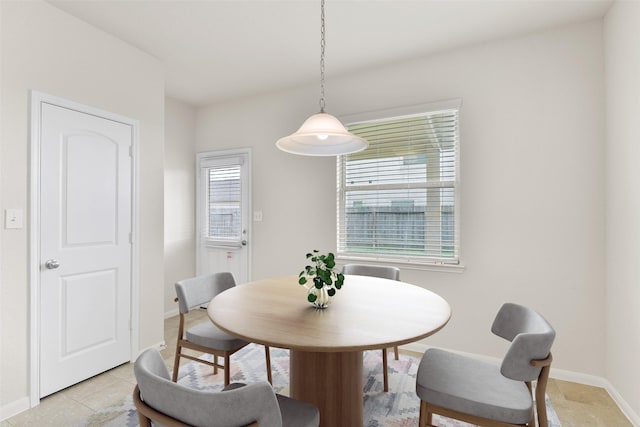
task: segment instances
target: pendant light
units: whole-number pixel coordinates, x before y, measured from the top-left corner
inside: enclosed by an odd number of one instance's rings
[[[325,0],[321,0],[321,47],[320,70],[320,112],[309,117],[296,132],[277,141],[276,146],[283,151],[294,154],[312,156],[332,156],[348,154],[364,150],[368,147],[367,141],[349,132],[336,117],[325,112],[324,85],[325,74],[324,69],[325,43]]]

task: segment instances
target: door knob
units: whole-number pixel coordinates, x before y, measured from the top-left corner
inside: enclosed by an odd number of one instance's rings
[[[50,259],[45,262],[45,267],[48,269],[57,269],[60,265],[59,261],[55,259]]]

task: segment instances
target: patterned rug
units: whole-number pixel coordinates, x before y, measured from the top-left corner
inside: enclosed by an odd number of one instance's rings
[[[366,376],[364,383],[364,427],[414,427],[418,425],[419,409],[419,400],[415,392],[415,381],[419,359],[402,354],[397,362],[390,351],[388,368],[390,393],[383,392],[381,351],[364,351],[363,370]],[[249,383],[257,381],[266,381],[266,372],[263,346],[251,344],[232,356],[231,381]],[[100,411],[79,425],[94,426],[133,427],[139,425],[135,408],[130,395],[117,405]],[[190,362],[180,369],[178,382],[193,388],[204,390],[221,390],[223,379],[222,370],[214,377],[211,367],[195,362]],[[289,395],[288,382],[289,354],[288,350],[271,348],[271,356],[273,387],[277,393]],[[471,427],[470,424],[434,415],[433,424],[440,427]],[[550,427],[561,427],[560,423],[553,408],[547,398],[547,408]]]

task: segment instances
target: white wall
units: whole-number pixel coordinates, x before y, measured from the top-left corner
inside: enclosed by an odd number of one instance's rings
[[[165,196],[165,222],[164,226],[165,234],[165,262],[164,267],[165,299],[164,306],[165,316],[177,314],[177,304],[173,301],[176,295],[174,285],[176,281],[193,276],[195,272],[195,179],[194,175],[195,165],[194,145],[195,141],[196,115],[195,108],[170,98],[166,98],[165,107],[165,163],[164,174]]]
[[[606,103],[606,135],[607,139],[606,164],[607,290],[607,341],[606,376],[616,389],[624,398],[635,415],[635,424],[640,425],[640,374],[637,364],[640,359],[640,272],[638,268],[640,256],[640,145],[640,44],[640,2],[617,1],[606,16],[604,29],[606,81],[607,92]]]
[[[503,301],[522,302],[542,312],[558,331],[554,352],[554,367],[603,377],[605,365],[605,318],[603,310],[605,270],[604,199],[604,94],[602,23],[598,21],[518,38],[491,43],[327,80],[327,111],[340,115],[462,97],[461,124],[461,228],[462,260],[466,268],[462,274],[402,269],[402,279],[440,293],[452,305],[453,317],[448,327],[424,342],[429,344],[501,358],[506,345],[490,334],[490,323]],[[253,278],[298,273],[303,265],[306,250],[335,248],[335,159],[297,157],[276,150],[275,140],[294,131],[307,116],[317,111],[318,89],[316,84],[284,92],[205,108],[198,111],[196,151],[253,146],[253,209],[263,211],[264,221],[254,223]]]
[[[297,274],[304,266],[306,253],[312,249],[327,250],[335,248],[335,219],[336,213],[335,158],[312,158],[290,155],[277,150],[275,146],[276,139],[294,131],[317,105],[316,90],[303,89],[269,97],[257,98],[244,102],[232,103],[198,110],[196,145],[196,152],[233,148],[252,147],[252,210],[263,212],[263,222],[253,222],[249,248],[252,252],[251,278],[258,279],[276,275]]]
[[[139,274],[140,349],[163,341],[163,186],[164,79],[161,64],[154,58],[64,13],[42,1],[1,1],[1,114],[2,118],[1,143],[1,208],[19,208],[28,213],[28,144],[29,90],[34,89],[139,120],[140,195]],[[0,340],[0,419],[24,408],[29,392],[29,346],[28,231],[27,227],[17,230],[1,230],[0,289]]]

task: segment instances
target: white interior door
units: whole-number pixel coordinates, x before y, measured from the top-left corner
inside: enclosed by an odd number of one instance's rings
[[[250,280],[250,251],[251,235],[250,210],[251,154],[250,149],[228,151],[199,153],[197,157],[198,174],[196,207],[198,236],[197,241],[197,275],[227,271],[233,273],[237,283],[244,283]]]
[[[133,126],[80,111],[42,102],[40,112],[40,324],[40,398],[130,360],[131,340],[130,322],[131,308],[132,156]]]

